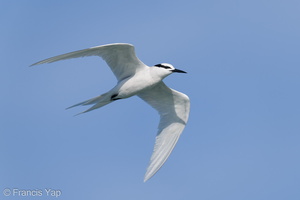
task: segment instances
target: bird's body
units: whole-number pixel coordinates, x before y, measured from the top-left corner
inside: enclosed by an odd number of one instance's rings
[[[146,89],[152,87],[162,80],[161,79],[156,77],[152,77],[153,71],[151,68],[148,68],[143,71],[138,72],[132,76],[129,77],[123,80],[116,85],[110,92],[118,94],[116,98],[122,98],[120,99],[127,98],[133,96]]]
[[[81,105],[94,105],[82,113],[88,112],[106,105],[116,100],[128,98],[135,95],[140,97],[158,111],[161,117],[156,138],[156,142],[149,166],[145,175],[145,181],[152,177],[160,168],[164,163],[172,151],[187,122],[189,114],[190,106],[189,98],[184,94],[169,88],[161,81],[167,76],[174,72],[185,73],[185,72],[174,68],[172,65],[164,63],[149,67],[140,61],[135,54],[134,47],[129,44],[118,43],[116,44],[112,44],[94,47],[57,56],[37,62],[34,65],[53,62],[65,59],[88,56],[101,56],[108,64],[118,80],[117,85],[107,92],[101,95],[74,105],[68,108],[70,108]]]

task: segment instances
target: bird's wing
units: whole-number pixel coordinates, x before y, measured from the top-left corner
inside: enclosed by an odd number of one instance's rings
[[[190,106],[190,102],[188,96],[175,90],[171,89],[162,82],[152,88],[138,94],[138,96],[149,104],[159,112],[160,116],[160,122],[158,127],[158,131],[155,144],[153,153],[151,157],[150,162],[145,175],[144,181],[146,181],[152,177],[162,166],[165,162],[171,153],[177,142],[187,122],[189,116]]]
[[[142,69],[146,68],[146,66],[143,62],[138,59],[135,53],[134,46],[130,44],[118,43],[114,43],[116,44],[111,44],[93,47],[60,55],[43,60],[33,64],[30,66],[47,63],[51,63],[56,61],[74,58],[90,56],[99,56],[103,58],[107,63],[111,69],[118,80],[119,81],[123,79],[133,75],[138,71]]]

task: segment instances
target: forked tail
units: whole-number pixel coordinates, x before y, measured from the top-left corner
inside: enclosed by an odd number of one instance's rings
[[[82,106],[95,104],[92,107],[86,110],[75,115],[75,116],[81,114],[88,112],[93,110],[104,106],[112,102],[111,98],[109,98],[108,93],[105,93],[101,95],[90,99],[76,104],[71,106],[65,109],[69,109],[78,106]]]

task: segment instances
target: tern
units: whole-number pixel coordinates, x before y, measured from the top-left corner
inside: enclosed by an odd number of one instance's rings
[[[160,116],[160,120],[153,152],[146,172],[144,178],[144,183],[148,180],[162,167],[174,148],[188,120],[190,109],[190,101],[188,96],[182,93],[168,87],[163,81],[164,78],[173,73],[185,73],[187,72],[174,68],[171,64],[163,63],[150,67],[144,64],[136,55],[133,45],[124,43],[113,43],[89,48],[60,55],[43,60],[33,64],[31,66],[36,65],[74,58],[90,56],[100,56],[108,65],[117,79],[117,84],[109,91],[101,95],[74,105],[68,108],[83,105],[92,105],[90,108],[80,113],[85,113],[104,106],[117,100],[124,99],[136,95],[156,109]]]

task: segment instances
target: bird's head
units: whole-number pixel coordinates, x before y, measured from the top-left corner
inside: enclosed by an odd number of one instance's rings
[[[165,77],[175,72],[180,73],[187,73],[187,72],[177,69],[174,68],[173,65],[166,63],[163,63],[155,65],[154,64],[155,70],[160,76]]]

